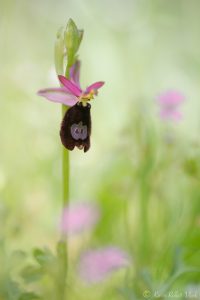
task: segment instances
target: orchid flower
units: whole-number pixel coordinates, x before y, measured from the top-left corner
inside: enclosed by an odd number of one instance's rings
[[[181,119],[182,115],[179,109],[180,104],[184,101],[185,97],[184,96],[181,92],[174,90],[170,90],[163,93],[158,96],[158,102],[160,106],[160,115],[161,119],[165,120],[169,120],[178,121]]]
[[[98,89],[102,87],[105,83],[103,81],[99,81],[94,83],[90,85],[84,90],[80,87],[79,77],[80,75],[80,61],[76,61],[76,62],[70,69],[70,80],[66,78],[66,77],[62,75],[58,75],[58,78],[62,86],[57,88],[50,88],[39,90],[38,93],[39,96],[42,96],[48,100],[55,102],[61,103],[65,105],[70,107],[75,105],[79,102],[82,102],[84,106],[89,101],[94,98],[94,96],[98,94]]]
[[[76,62],[70,69],[70,79],[68,79],[62,75],[57,75],[62,87],[54,88],[49,88],[38,91],[38,95],[42,96],[48,100],[55,102],[61,103],[67,106],[72,107],[67,110],[62,122],[61,126],[60,135],[62,143],[68,150],[73,150],[75,146],[80,149],[84,149],[84,152],[88,151],[90,147],[91,122],[90,111],[91,106],[88,102],[92,99],[98,94],[98,89],[104,85],[104,81],[99,81],[94,83],[90,85],[84,90],[80,87],[80,83],[79,79],[80,75],[80,61],[76,61]]]

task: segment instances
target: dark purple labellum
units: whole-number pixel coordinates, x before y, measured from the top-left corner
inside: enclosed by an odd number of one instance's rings
[[[69,150],[73,150],[75,146],[79,148],[80,149],[84,149],[84,153],[88,151],[90,147],[91,124],[91,119],[90,112],[91,106],[88,102],[86,106],[81,105],[83,104],[81,103],[77,103],[76,105],[68,109],[62,121],[60,132],[61,141],[65,148]]]

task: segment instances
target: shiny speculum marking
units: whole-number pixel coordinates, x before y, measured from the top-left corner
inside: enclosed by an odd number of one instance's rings
[[[77,140],[82,139],[80,140],[85,140],[87,136],[87,125],[83,125],[83,124],[84,123],[80,122],[77,124],[73,124],[71,127],[71,134],[74,139]]]

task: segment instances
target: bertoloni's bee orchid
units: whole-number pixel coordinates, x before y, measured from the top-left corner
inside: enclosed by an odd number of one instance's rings
[[[91,106],[88,102],[92,99],[98,94],[98,89],[104,85],[104,81],[99,81],[92,84],[88,86],[85,90],[81,89],[79,80],[80,74],[80,61],[77,60],[70,69],[69,79],[62,75],[57,75],[62,87],[53,88],[49,88],[38,91],[38,95],[43,97],[51,101],[61,103],[67,106],[72,107],[67,110],[62,122],[60,132],[61,140],[64,146],[69,150],[73,150],[75,146],[80,149],[84,149],[85,153],[90,147],[91,120],[90,114],[90,110]]]

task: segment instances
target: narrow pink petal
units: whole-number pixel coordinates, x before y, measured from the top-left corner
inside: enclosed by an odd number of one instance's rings
[[[130,264],[130,260],[127,254],[122,250],[116,247],[105,247],[101,249],[87,251],[83,253],[80,259],[79,268],[79,274],[82,279],[88,283],[96,283],[101,281],[106,278],[110,274],[121,268],[128,267]]]
[[[43,97],[51,101],[61,103],[68,106],[74,106],[79,100],[77,97],[67,92],[68,91],[64,88],[47,88],[49,89],[45,89],[38,91],[38,95]]]
[[[80,88],[80,80],[79,82],[80,74],[80,64],[81,64],[79,60],[77,60],[75,64],[70,68],[70,80],[74,83]]]
[[[86,230],[89,230],[93,228],[96,224],[99,219],[100,212],[97,206],[91,203],[87,203],[82,202],[84,203],[79,203],[71,205],[63,210],[63,213],[61,219],[60,228],[62,233],[67,235],[71,235],[83,232]]]
[[[97,90],[103,86],[105,82],[101,81],[97,82],[96,82],[91,85],[87,87],[85,93],[88,93],[93,90]]]
[[[75,96],[79,97],[81,95],[82,91],[78,86],[69,80],[65,77],[61,75],[58,75],[58,77],[61,83],[62,84]]]

